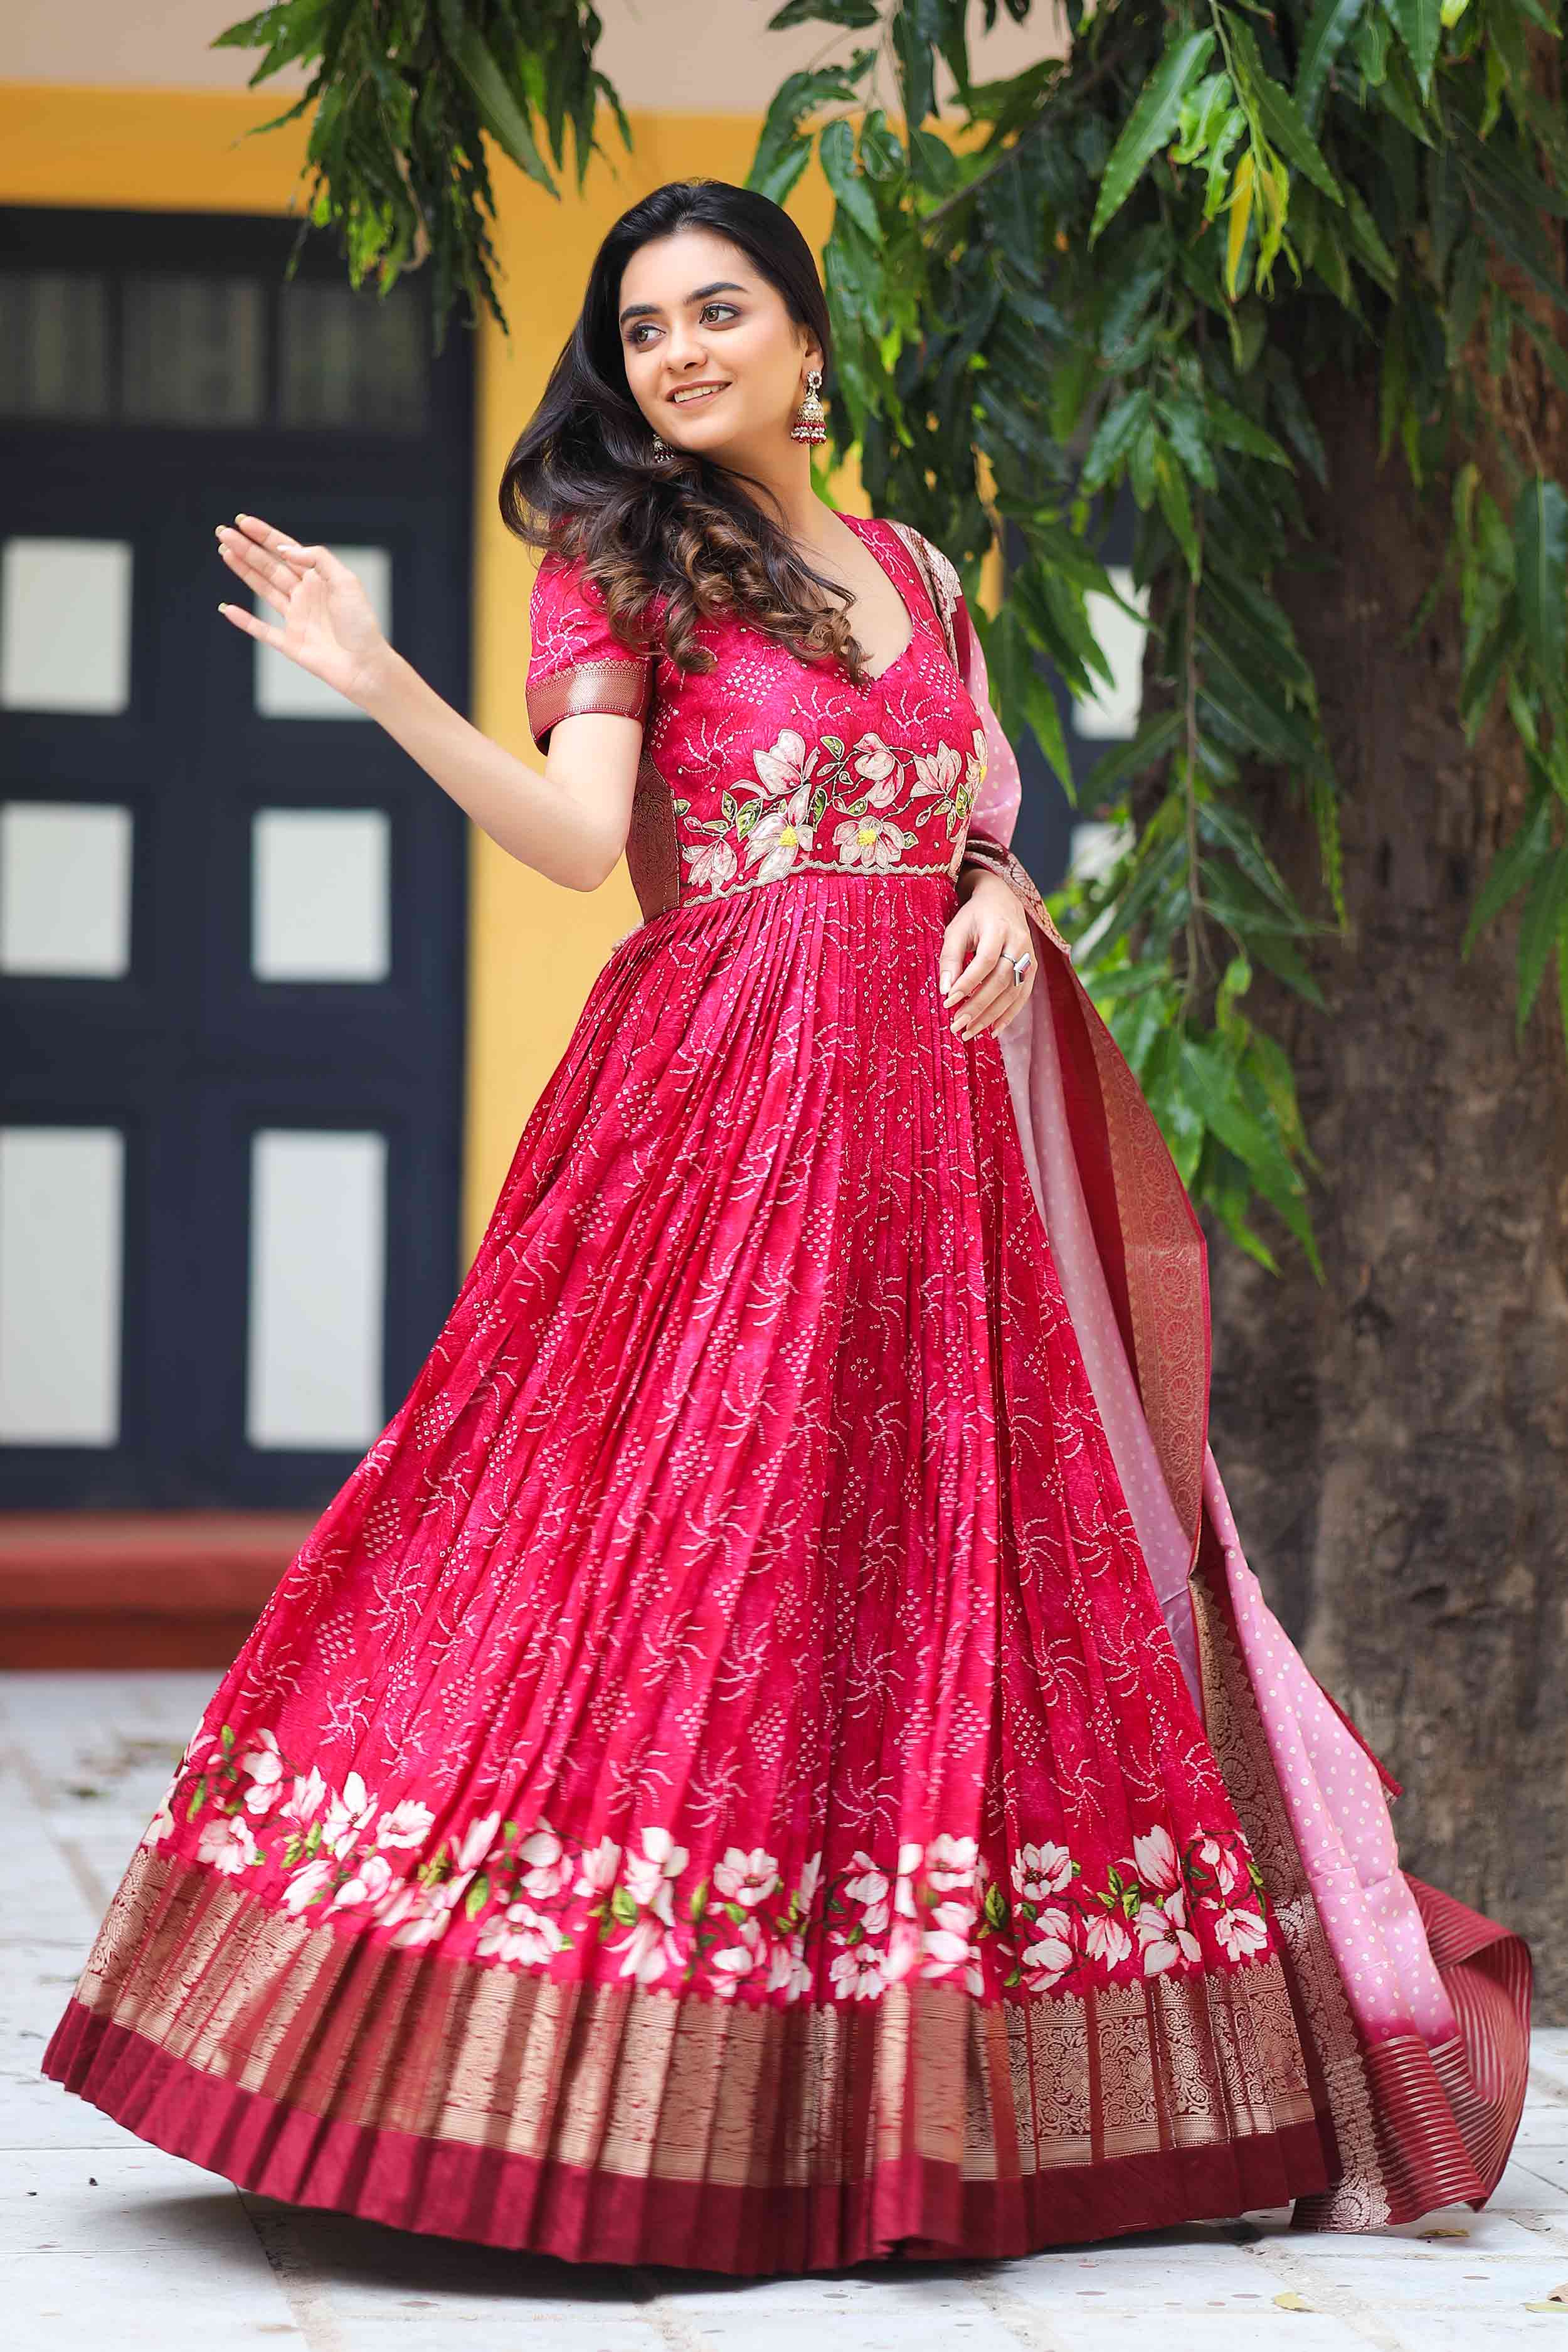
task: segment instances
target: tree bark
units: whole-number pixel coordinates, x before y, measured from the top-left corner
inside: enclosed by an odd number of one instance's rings
[[[1520,1046],[1514,1041],[1516,918],[1491,928],[1464,963],[1459,942],[1480,879],[1522,800],[1521,763],[1505,716],[1468,748],[1455,716],[1462,630],[1452,604],[1406,646],[1409,620],[1440,562],[1448,514],[1441,486],[1420,501],[1397,453],[1378,468],[1369,387],[1319,379],[1310,387],[1333,471],[1328,492],[1306,486],[1312,538],[1338,566],[1279,583],[1322,695],[1326,731],[1340,778],[1349,937],[1322,941],[1309,959],[1328,1006],[1322,1013],[1261,974],[1247,1003],[1293,1055],[1310,1139],[1323,1166],[1312,1202],[1327,1281],[1281,1235],[1277,1280],[1211,1232],[1215,1336],[1213,1441],[1253,1566],[1307,1661],[1406,1786],[1393,1815],[1404,1865],[1526,1934],[1535,1948],[1538,2021],[1568,2021],[1568,1064],[1552,971]],[[1291,786],[1257,786],[1263,833],[1305,905],[1324,906],[1313,832]]]

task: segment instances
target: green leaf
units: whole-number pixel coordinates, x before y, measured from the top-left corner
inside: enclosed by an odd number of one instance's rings
[[[1155,765],[1173,750],[1180,739],[1183,725],[1179,711],[1172,707],[1141,725],[1136,734],[1127,742],[1117,746],[1099,759],[1084,782],[1083,805],[1091,810],[1103,804],[1120,784]]]
[[[1302,120],[1309,129],[1315,129],[1333,68],[1354,29],[1366,0],[1318,0],[1303,38],[1297,70],[1294,97]]]
[[[1521,493],[1513,515],[1516,594],[1524,635],[1549,692],[1560,691],[1568,641],[1568,498],[1559,484],[1538,475]]]
[[[1516,1034],[1521,1035],[1568,907],[1568,845],[1563,845],[1538,875],[1521,922],[1519,947],[1519,998],[1516,1012]]]
[[[826,179],[836,200],[862,231],[874,242],[880,241],[883,232],[876,205],[861,173],[855,154],[854,133],[848,121],[841,116],[823,129],[819,143],[819,155]]]
[[[637,1914],[637,1905],[629,1889],[622,1885],[617,1885],[612,1893],[610,1909],[615,1920],[627,1927],[635,1923]]]
[[[1173,459],[1163,443],[1155,458],[1155,486],[1161,511],[1181,550],[1193,580],[1200,578],[1202,569],[1200,542],[1195,522],[1185,474]]]
[[[1215,33],[1206,26],[1172,44],[1146,80],[1115,144],[1102,177],[1088,240],[1092,247],[1130,194],[1155,154],[1177,129],[1184,95],[1207,64],[1214,44]]]
[[[232,1727],[226,1723],[221,1727],[220,1737],[220,1746],[225,1755],[231,1753],[235,1744],[235,1734]]]
[[[1235,56],[1243,68],[1246,90],[1255,103],[1262,126],[1271,144],[1335,204],[1343,202],[1342,191],[1291,94],[1266,72],[1255,39],[1245,23],[1237,17],[1229,35]]]
[[[485,127],[519,167],[553,194],[559,194],[557,184],[538,149],[525,104],[520,106],[506,73],[488,46],[477,21],[465,14],[455,31],[449,30],[447,47],[454,64],[466,83]]]
[[[1223,446],[1290,469],[1292,462],[1288,453],[1276,439],[1240,411],[1211,394],[1207,401],[1205,411],[1212,434]]]
[[[1395,294],[1398,285],[1398,267],[1357,189],[1347,181],[1346,189],[1350,251],[1385,292]]]
[[[1397,30],[1414,66],[1423,99],[1428,99],[1440,38],[1441,27],[1439,0],[1381,0],[1384,8]]]
[[[1461,956],[1468,959],[1482,929],[1511,902],[1532,874],[1538,870],[1551,847],[1552,824],[1551,798],[1543,782],[1537,786],[1521,825],[1494,859],[1470,914],[1461,943]]]
[[[482,1872],[470,1885],[465,1896],[464,1905],[465,1916],[470,1921],[475,1918],[489,1898],[491,1889],[488,1875]]]
[[[1153,395],[1149,386],[1143,385],[1121,397],[1107,412],[1098,426],[1084,460],[1081,478],[1082,488],[1089,491],[1104,486],[1130,451],[1134,441],[1151,412]]]

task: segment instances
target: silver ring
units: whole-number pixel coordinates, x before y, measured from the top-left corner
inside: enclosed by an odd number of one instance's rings
[[[1000,951],[1013,967],[1015,985],[1020,982],[1032,962],[1032,957],[1027,950],[1021,956],[1015,958],[1007,950]]]

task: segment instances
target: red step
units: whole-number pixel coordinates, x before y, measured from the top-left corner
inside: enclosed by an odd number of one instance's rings
[[[151,1512],[88,1511],[0,1513],[0,1665],[17,1668],[212,1667],[229,1664],[273,1588],[314,1526],[316,1515],[263,1510]]]

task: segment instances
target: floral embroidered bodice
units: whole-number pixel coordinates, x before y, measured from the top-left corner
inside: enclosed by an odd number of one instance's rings
[[[701,622],[697,636],[718,656],[711,672],[685,672],[662,654],[632,655],[610,631],[599,596],[575,566],[547,555],[534,585],[527,694],[531,731],[542,751],[557,719],[590,710],[643,717],[645,735],[626,855],[643,916],[809,871],[957,875],[971,812],[986,773],[987,746],[981,717],[955,665],[941,601],[956,602],[957,578],[942,554],[901,524],[845,515],[900,591],[911,622],[906,646],[862,688],[840,662],[808,663],[740,619]],[[935,604],[915,547],[924,548],[934,572]]]

